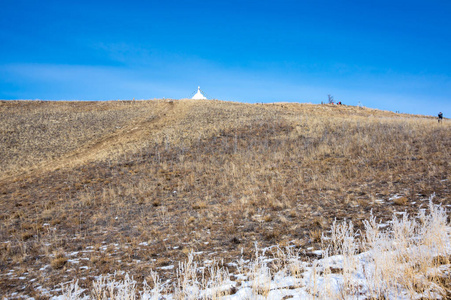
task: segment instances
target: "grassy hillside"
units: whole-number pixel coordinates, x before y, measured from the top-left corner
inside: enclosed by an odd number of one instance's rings
[[[196,251],[202,260],[214,255],[228,262],[241,255],[252,256],[255,241],[262,247],[272,245],[294,245],[308,256],[310,251],[319,248],[321,233],[329,229],[334,220],[350,219],[358,229],[371,211],[380,220],[390,220],[395,211],[417,212],[432,193],[437,193],[434,201],[450,205],[451,124],[446,120],[441,124],[431,118],[346,106],[298,104],[248,104],[217,101],[155,100],[151,101],[77,102],[6,101],[0,102],[0,241],[0,289],[7,294],[15,292],[36,297],[44,293],[38,287],[52,290],[60,282],[78,278],[82,287],[89,286],[94,276],[123,269],[140,281],[150,274],[150,270],[163,267],[163,279],[171,279],[172,273],[164,267],[186,259],[190,251]]]

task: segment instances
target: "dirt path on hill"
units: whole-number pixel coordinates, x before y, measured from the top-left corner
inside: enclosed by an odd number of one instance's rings
[[[31,167],[23,173],[18,175],[10,175],[0,178],[0,185],[37,176],[60,169],[77,167],[91,161],[100,160],[107,158],[114,158],[128,150],[142,146],[146,141],[153,140],[162,134],[162,130],[166,127],[173,127],[182,120],[194,104],[187,101],[169,101],[162,104],[157,111],[153,111],[146,115],[132,121],[125,126],[112,133],[98,139],[90,141],[81,147],[54,160],[43,162],[35,166]]]

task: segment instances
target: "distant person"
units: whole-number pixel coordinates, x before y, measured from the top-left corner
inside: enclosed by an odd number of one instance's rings
[[[438,123],[441,123],[443,119],[443,113],[441,112],[439,112],[438,117]]]

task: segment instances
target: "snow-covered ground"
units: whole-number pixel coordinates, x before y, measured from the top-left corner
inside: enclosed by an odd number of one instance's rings
[[[196,255],[191,253],[187,261],[173,267],[176,281],[161,282],[157,272],[150,273],[153,282],[144,285],[144,290],[137,292],[135,281],[127,276],[122,280],[116,280],[114,276],[99,277],[94,283],[92,291],[86,291],[79,288],[76,281],[64,285],[60,296],[52,297],[53,300],[74,299],[222,299],[226,300],[247,299],[310,299],[314,298],[331,299],[443,299],[450,297],[451,271],[451,230],[448,213],[444,207],[433,204],[431,196],[428,209],[421,209],[416,216],[409,216],[405,213],[395,213],[392,220],[386,224],[381,224],[372,216],[364,222],[365,232],[356,232],[351,222],[334,223],[330,231],[323,236],[324,250],[310,253],[319,257],[310,261],[302,260],[300,254],[292,247],[280,248],[276,246],[264,249],[256,247],[255,258],[247,261],[241,258],[232,263],[237,271],[231,275],[226,266],[221,267],[213,260],[200,263],[196,261]]]

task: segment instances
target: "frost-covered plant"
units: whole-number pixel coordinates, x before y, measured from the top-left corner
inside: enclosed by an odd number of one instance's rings
[[[243,293],[233,295],[234,299],[272,299],[279,289],[295,290],[302,295],[301,298],[342,299],[360,298],[373,299],[400,299],[423,298],[440,299],[449,295],[449,273],[451,269],[449,258],[451,254],[451,234],[447,210],[439,205],[433,205],[433,195],[429,200],[428,210],[420,210],[415,220],[406,213],[401,217],[394,216],[389,226],[382,230],[372,213],[369,219],[363,222],[365,229],[360,240],[354,229],[352,222],[346,221],[339,223],[335,221],[332,226],[329,246],[322,253],[323,257],[310,263],[302,260],[298,251],[291,248],[282,249],[277,247],[270,268],[265,250],[256,246],[254,259],[249,262],[242,259],[238,260],[238,272],[242,277],[241,288]],[[214,262],[209,268],[199,268],[194,259],[194,254],[190,253],[186,262],[180,263],[175,275],[176,281],[169,296],[164,294],[157,273],[150,272],[154,288],[150,289],[145,282],[143,292],[137,294],[135,281],[127,275],[121,282],[112,277],[101,277],[93,283],[91,298],[82,294],[86,293],[74,282],[63,287],[63,295],[54,299],[62,300],[101,299],[129,299],[159,300],[167,296],[171,299],[218,299],[231,293],[236,288],[236,282],[231,282],[228,270],[219,263]],[[358,254],[359,247],[362,253]]]
[[[446,249],[449,245],[450,239],[450,229],[448,221],[448,215],[445,208],[440,205],[434,205],[432,200],[435,196],[435,194],[430,197],[429,202],[429,215],[425,216],[422,216],[425,223],[423,227],[420,228],[420,231],[423,238],[422,243],[427,246],[432,248],[435,250],[435,254],[443,254]]]
[[[78,284],[78,280],[62,286],[62,295],[56,299],[61,300],[86,300],[90,298],[87,296],[82,295],[85,290],[80,288]]]
[[[286,256],[285,255],[286,268],[288,273],[296,279],[300,278],[302,273],[304,270],[304,264],[300,258],[299,253],[299,251],[295,251],[294,249],[287,247],[284,252]]]
[[[100,276],[97,280],[93,282],[92,297],[93,299],[112,300],[132,300],[136,299],[136,282],[127,273],[123,280],[115,280],[114,276],[112,279],[105,276]]]
[[[443,289],[436,285],[434,277],[427,272],[434,267],[434,259],[440,255],[450,255],[450,237],[446,211],[442,206],[433,204],[434,194],[429,198],[429,215],[424,210],[420,210],[418,217],[419,222],[404,213],[402,218],[398,218],[394,215],[389,229],[382,233],[378,232],[376,222],[374,218],[364,222],[366,230],[366,248],[368,252],[367,258],[371,263],[365,271],[365,276],[367,280],[369,291],[373,297],[388,297],[400,289],[409,291],[412,297],[419,292],[423,292],[443,294]]]
[[[230,275],[227,269],[220,267],[216,262],[212,262],[214,263],[208,268],[208,273],[209,277],[208,282],[204,280],[203,287],[203,298],[210,299],[218,299],[223,296],[230,294],[231,290],[234,285],[230,279]]]
[[[380,238],[379,226],[378,225],[376,221],[376,217],[372,215],[374,214],[373,213],[371,209],[369,220],[364,220],[363,222],[365,230],[364,240],[362,242],[362,249],[367,250],[369,246],[370,247],[374,247],[376,243]]]
[[[183,299],[187,300],[192,299],[197,299],[200,294],[200,284],[197,277],[197,264],[194,260],[194,255],[191,251],[188,256],[188,260],[185,262],[180,262],[177,271],[177,285],[174,292],[175,299]]]
[[[142,300],[158,300],[161,298],[161,294],[162,288],[160,279],[158,273],[155,272],[151,270],[151,276],[153,284],[153,289],[150,289],[146,281],[144,283],[144,289],[141,295],[142,295]]]
[[[259,294],[264,296],[268,294],[271,288],[271,273],[265,261],[265,251],[259,251],[257,244],[255,246],[255,260],[252,262],[250,270],[250,275],[252,290],[255,295]]]

